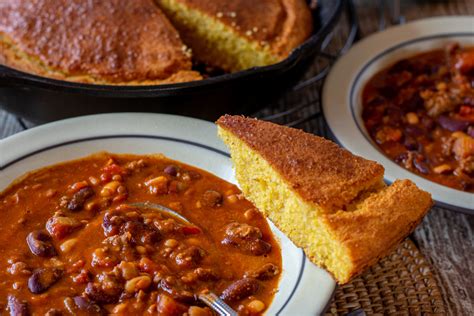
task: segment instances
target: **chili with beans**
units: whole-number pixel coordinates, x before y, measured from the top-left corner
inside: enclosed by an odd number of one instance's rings
[[[112,313],[120,315],[143,314],[203,316],[214,314],[197,300],[197,293],[211,291],[219,295],[242,315],[259,315],[268,307],[277,289],[281,267],[280,250],[264,217],[241,194],[237,187],[206,172],[160,156],[113,155],[104,153],[57,165],[33,172],[11,186],[0,195],[0,210],[2,217],[0,229],[0,307],[3,313],[14,315],[99,315]],[[153,209],[137,208],[129,204],[147,201],[167,206],[187,218],[194,226]]]
[[[463,191],[474,193],[474,48],[463,48],[454,43],[445,48],[423,53],[410,58],[401,60],[390,67],[376,74],[368,83],[363,92],[363,120],[370,135],[385,154],[400,165],[432,181]]]

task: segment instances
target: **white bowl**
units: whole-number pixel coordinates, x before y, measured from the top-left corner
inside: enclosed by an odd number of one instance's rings
[[[474,194],[453,189],[428,180],[405,169],[395,163],[382,153],[370,138],[361,117],[362,109],[361,94],[366,83],[374,74],[391,65],[397,61],[414,55],[418,53],[445,47],[449,43],[455,41],[468,46],[474,46],[474,17],[441,17],[421,20],[390,28],[382,32],[369,36],[352,47],[333,67],[324,84],[322,98],[324,115],[332,133],[338,142],[353,153],[381,163],[385,168],[385,178],[387,182],[392,182],[397,179],[409,179],[413,181],[421,188],[431,193],[437,204],[455,210],[474,214]]]
[[[85,156],[100,151],[141,154],[162,153],[169,157],[208,171],[228,181],[235,183],[230,159],[225,146],[217,137],[215,124],[200,120],[170,115],[125,113],[90,116],[66,120],[48,124],[25,131],[0,141],[0,191],[4,190],[12,181],[26,172],[49,165]],[[291,241],[270,223],[282,249],[283,269],[279,285],[279,290],[267,312],[268,315],[315,315],[323,313],[331,298],[335,288],[335,282],[327,272],[311,264],[301,249],[297,248]]]

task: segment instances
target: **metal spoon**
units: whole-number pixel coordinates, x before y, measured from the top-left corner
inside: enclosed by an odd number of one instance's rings
[[[201,301],[221,316],[238,316],[237,312],[235,311],[220,298],[215,294],[211,292],[197,295],[200,301]],[[177,212],[167,207],[160,204],[153,203],[146,201],[148,202],[142,202],[130,203],[126,205],[142,209],[151,209],[159,212],[171,217],[175,218],[184,223],[188,225],[197,226],[186,218]]]

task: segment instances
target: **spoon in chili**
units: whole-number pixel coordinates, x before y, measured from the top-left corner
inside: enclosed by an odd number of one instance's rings
[[[207,293],[202,293],[197,295],[198,299],[201,301],[221,316],[238,316],[237,312],[235,311],[218,296],[215,293],[209,292]],[[159,212],[167,216],[172,217],[188,225],[192,228],[196,228],[199,229],[198,226],[193,223],[183,216],[177,212],[163,205],[149,202],[137,202],[126,204],[129,206],[142,209],[154,210]]]

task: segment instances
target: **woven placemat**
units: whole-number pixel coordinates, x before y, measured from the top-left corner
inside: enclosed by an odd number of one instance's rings
[[[383,259],[376,265],[349,283],[338,287],[326,315],[344,315],[358,309],[363,309],[367,315],[446,315],[446,309],[439,286],[431,267],[422,254],[410,239],[406,239],[392,254]]]

